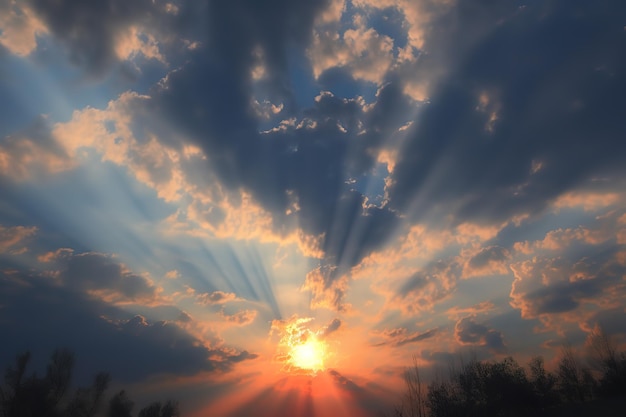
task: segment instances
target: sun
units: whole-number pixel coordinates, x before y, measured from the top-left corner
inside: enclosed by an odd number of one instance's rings
[[[315,336],[311,335],[303,343],[292,346],[291,349],[290,360],[292,365],[298,368],[315,372],[324,370],[324,363],[327,352],[327,347],[325,342],[318,340]]]
[[[289,373],[293,375],[314,375],[326,369],[327,363],[334,355],[330,348],[325,332],[325,328],[314,330],[309,327],[313,318],[307,317],[299,317],[295,315],[288,320],[273,320],[270,334],[277,333],[280,335],[276,348],[277,350],[275,358],[282,364],[281,370]]]

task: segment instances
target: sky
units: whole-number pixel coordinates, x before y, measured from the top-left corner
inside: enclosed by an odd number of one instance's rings
[[[185,416],[376,416],[400,398],[405,367],[417,363],[427,381],[463,355],[491,361],[513,356],[522,364],[538,354],[552,367],[565,343],[583,352],[590,334],[601,327],[624,346],[626,334],[626,3],[612,0],[302,0],[165,1],[161,0],[0,0],[0,335],[0,365],[7,366],[19,352],[32,351],[34,369],[42,369],[54,348],[67,347],[76,353],[76,381],[87,381],[100,369],[111,373],[115,387],[124,387],[137,402],[175,397]]]

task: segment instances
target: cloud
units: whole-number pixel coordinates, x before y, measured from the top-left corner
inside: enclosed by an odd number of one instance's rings
[[[471,345],[485,346],[491,351],[497,353],[502,353],[506,349],[502,333],[496,330],[490,328],[483,324],[477,323],[474,317],[469,316],[461,319],[455,324],[455,337],[460,344]]]
[[[219,315],[225,320],[230,323],[232,323],[238,326],[245,326],[251,324],[255,319],[258,313],[256,310],[245,310],[239,311],[233,314],[227,314],[222,310]]]
[[[624,201],[624,195],[616,191],[603,192],[600,190],[592,190],[586,191],[582,190],[580,191],[573,191],[559,196],[553,205],[556,209],[560,209],[577,207],[581,207],[586,211],[593,211],[617,204]]]
[[[442,300],[450,295],[454,290],[460,277],[460,266],[452,257],[448,259],[433,261],[407,279],[397,291],[391,301],[391,305],[402,310],[405,314],[412,315],[424,311],[432,310],[435,303]]]
[[[160,2],[141,0],[129,3],[121,0],[108,0],[96,3],[86,3],[74,0],[60,0],[53,4],[40,0],[28,0],[21,9],[35,15],[38,25],[33,29],[38,33],[48,33],[63,44],[67,50],[69,59],[74,64],[82,68],[90,74],[100,77],[116,63],[133,57],[140,53],[147,58],[163,59],[156,38],[165,38],[164,34],[173,28],[175,15],[169,12],[168,8]],[[30,42],[31,52],[33,46]]]
[[[25,248],[16,248],[16,246],[20,244],[30,237],[36,234],[38,228],[33,226],[29,227],[25,226],[11,226],[7,227],[0,224],[0,254],[6,253],[21,252]]]
[[[613,242],[619,245],[624,243],[620,237],[626,230],[625,224],[620,220],[623,215],[623,209],[609,210],[609,211],[597,216],[585,226],[580,226],[573,228],[561,228],[553,230],[547,232],[543,239],[532,242],[526,241],[514,243],[514,249],[521,253],[528,254],[541,250],[554,252],[558,252],[569,249],[573,245],[579,246],[609,244]]]
[[[331,322],[324,327],[321,332],[321,336],[324,338],[329,336],[329,335],[334,333],[339,330],[343,323],[340,319],[336,318],[334,318]]]
[[[610,272],[610,265],[602,265],[585,258],[579,259],[572,266],[568,261],[557,258],[546,258],[542,257],[512,265],[515,277],[511,291],[511,306],[521,309],[522,317],[527,318],[537,317],[543,314],[563,313],[577,309],[584,302],[595,302],[607,287],[613,287],[620,282],[613,274],[607,275],[602,269],[609,269],[605,272]]]
[[[0,1],[0,44],[9,50],[10,52],[19,56],[28,56],[37,46],[37,37],[46,33],[47,29],[41,21],[27,4],[20,4],[14,1]]]
[[[488,9],[479,6],[467,15],[455,14],[455,24],[446,34],[459,42],[446,52],[464,57],[447,76],[441,79],[410,133],[391,178],[392,184],[388,189],[390,206],[403,212],[409,210],[422,216],[444,207],[446,213],[461,221],[499,222],[514,216],[539,213],[560,196],[599,177],[605,177],[613,186],[624,173],[623,146],[614,139],[620,135],[621,121],[615,109],[626,83],[610,74],[623,73],[626,62],[616,51],[624,48],[624,37],[617,33],[622,30],[615,17],[623,11],[622,5],[599,10],[593,5],[580,1],[575,2],[587,18],[581,19],[573,15],[571,2],[553,1],[550,9],[529,6],[521,10],[502,8]],[[491,122],[492,114],[481,110],[482,91],[489,91],[490,101],[497,102],[497,120]],[[462,40],[486,19],[492,28],[470,45]],[[597,46],[580,55],[579,44],[591,38]],[[461,2],[447,16],[465,10]],[[512,66],[519,59],[525,66]],[[569,76],[561,76],[565,67]],[[588,137],[596,138],[592,144]]]
[[[94,252],[75,253],[72,249],[62,248],[55,251],[46,253],[37,257],[41,263],[53,263],[57,270],[52,272],[58,281],[68,288],[85,293],[110,302],[123,302],[138,301],[150,303],[157,300],[160,291],[148,277],[136,274],[129,270],[124,264],[117,262],[113,256]]]
[[[348,286],[347,276],[339,278],[335,276],[337,270],[336,267],[328,266],[326,267],[319,267],[307,273],[302,289],[312,293],[312,298],[310,304],[311,308],[325,308],[336,311],[343,312],[349,310],[350,305],[345,303],[345,297]]]
[[[232,301],[236,301],[241,300],[233,293],[229,293],[221,291],[213,291],[215,292],[198,294],[196,298],[200,304],[209,305],[223,304]]]
[[[76,375],[78,380],[88,381],[96,371],[103,370],[111,373],[117,381],[140,381],[151,375],[163,374],[192,375],[202,371],[229,371],[235,363],[255,356],[244,351],[240,352],[227,347],[211,346],[191,335],[173,322],[151,321],[142,316],[131,316],[126,312],[105,302],[75,291],[68,287],[53,285],[45,278],[15,273],[8,275],[2,271],[0,301],[6,320],[0,321],[0,332],[13,336],[4,340],[3,351],[8,354],[30,349],[36,357],[44,357],[60,345],[76,351],[80,356],[81,366]]]
[[[20,182],[45,178],[48,175],[66,171],[74,167],[75,163],[56,142],[52,136],[49,124],[45,116],[40,116],[27,128],[6,137],[0,142],[0,177]]]
[[[623,210],[610,210],[599,214],[585,226],[552,230],[547,232],[543,239],[531,242],[527,241],[515,243],[514,248],[520,253],[533,258],[517,261],[511,265],[515,277],[510,294],[512,307],[520,309],[523,318],[543,318],[545,323],[551,316],[559,316],[561,321],[581,322],[589,320],[588,306],[595,305],[605,309],[613,307],[623,295],[625,289],[621,279],[626,263],[622,254],[624,242],[620,237],[624,232]]]
[[[374,154],[381,135],[391,129],[398,130],[394,120],[407,113],[400,92],[391,87],[382,89],[376,105],[365,113],[359,99],[345,99],[324,93],[312,103],[312,108],[296,111],[292,97],[295,87],[287,77],[285,36],[290,35],[292,41],[306,46],[315,15],[322,10],[323,3],[311,2],[296,7],[294,3],[284,4],[277,15],[267,16],[267,21],[260,23],[259,16],[265,14],[252,2],[242,2],[236,13],[227,5],[212,5],[212,15],[220,16],[220,21],[209,25],[212,39],[229,39],[233,29],[240,34],[227,49],[224,45],[210,43],[191,53],[193,58],[189,63],[173,72],[151,94],[151,100],[146,102],[147,110],[163,120],[167,120],[202,149],[210,166],[226,190],[242,190],[268,214],[274,231],[293,231],[297,226],[308,236],[323,236],[322,248],[327,258],[335,264],[350,268],[384,240],[397,216],[385,208],[365,207],[366,197],[345,183],[348,178],[365,175],[376,161]],[[279,125],[277,129],[260,129],[256,114],[249,108],[253,100],[284,104],[281,114],[284,120],[297,119],[292,123]],[[249,74],[255,63],[255,52],[261,48],[267,70],[274,78],[264,81],[264,91],[269,91],[268,97],[254,97]],[[201,80],[213,93],[209,95],[201,94],[194,80]],[[376,134],[363,134],[358,141],[354,140],[362,130],[364,124],[369,125]],[[252,15],[258,24],[246,25],[246,19]],[[219,59],[206,59],[207,49]],[[284,26],[288,22],[302,22],[300,26]],[[294,211],[294,201],[299,209]]]
[[[495,305],[489,301],[484,301],[477,304],[466,308],[460,307],[453,307],[449,309],[446,313],[450,319],[458,320],[460,316],[468,316],[468,314],[473,317],[478,314],[487,312],[494,309]]]
[[[124,167],[139,181],[156,190],[159,197],[169,202],[179,200],[185,193],[193,190],[192,186],[186,179],[185,165],[202,158],[200,150],[191,146],[181,146],[177,148],[159,141],[155,134],[144,132],[139,133],[134,129],[141,118],[146,116],[140,110],[149,97],[130,92],[122,93],[116,100],[110,101],[104,110],[89,107],[74,112],[70,121],[54,125],[52,133],[56,141],[75,162],[86,162],[85,149],[94,149],[102,160]]]
[[[373,334],[378,337],[384,340],[375,344],[375,346],[390,345],[397,347],[426,340],[434,336],[439,332],[438,328],[429,329],[428,331],[408,333],[407,328],[394,328],[396,329],[384,330]]]
[[[127,270],[123,265],[116,262],[109,256],[97,253],[84,253],[73,256],[68,262],[62,276],[68,286],[85,290],[104,290],[104,294],[110,293],[114,297],[123,300],[151,300],[156,297],[157,289],[148,278],[133,273]]]
[[[343,33],[327,28],[323,28],[315,32],[308,53],[313,69],[314,78],[319,78],[328,69],[338,67],[346,67],[348,72],[353,78],[367,81],[381,85],[388,70],[393,62],[393,40],[389,36],[381,35],[372,28],[366,26],[363,16],[355,15],[354,22],[354,28],[346,29]]]
[[[508,265],[511,258],[510,252],[505,248],[498,246],[488,246],[480,249],[472,254],[463,266],[462,278],[500,274],[504,275],[508,274],[510,270]]]
[[[619,302],[626,288],[623,283],[624,265],[615,259],[615,249],[588,247],[587,254],[583,256],[572,253],[554,257],[539,256],[512,265],[515,278],[511,291],[511,306],[520,309],[523,318],[533,318],[549,315],[559,314],[561,318],[567,318],[564,314],[576,310],[582,314],[581,306],[588,304],[600,305],[606,308]]]

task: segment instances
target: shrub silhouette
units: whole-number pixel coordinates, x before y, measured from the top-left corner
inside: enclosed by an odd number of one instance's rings
[[[71,387],[71,380],[74,363],[74,355],[68,349],[57,349],[51,356],[45,376],[39,377],[34,373],[28,377],[26,372],[31,356],[29,352],[18,355],[14,366],[6,369],[4,381],[4,385],[0,387],[0,416],[5,417],[92,417],[97,415],[101,408],[104,400],[104,395],[110,382],[109,373],[101,372],[96,375],[91,386],[77,388],[71,396],[67,395]],[[109,400],[106,416],[111,417],[132,417],[133,404],[124,391],[120,391]],[[138,417],[180,417],[178,402],[168,401],[162,406],[160,402],[155,402],[139,411]]]

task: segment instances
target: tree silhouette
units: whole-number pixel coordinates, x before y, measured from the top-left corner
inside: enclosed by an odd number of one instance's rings
[[[513,358],[509,357],[500,362],[483,362],[472,360],[462,365],[461,370],[448,381],[440,381],[431,383],[428,388],[428,405],[432,416],[441,417],[472,416],[525,416],[534,411],[533,390],[532,384],[528,380],[523,370]]]
[[[78,387],[70,397],[67,396],[71,386],[71,378],[74,365],[74,356],[68,349],[57,349],[51,356],[46,373],[43,377],[38,377],[35,372],[30,376],[26,376],[26,370],[30,361],[31,356],[29,352],[18,355],[15,362],[15,367],[8,367],[5,373],[4,386],[0,386],[0,416],[5,417],[95,417],[101,408],[110,380],[110,375],[102,371],[96,375],[90,387]],[[132,417],[133,402],[128,398],[126,392],[122,390],[111,398],[108,404],[107,417]],[[139,411],[138,417],[180,417],[178,402],[168,401],[163,405],[159,402],[155,402]]]
[[[160,402],[155,402],[146,407],[140,411],[138,417],[179,417],[178,405],[176,402],[168,401],[163,407]]]
[[[626,352],[619,352],[614,341],[601,330],[597,330],[590,336],[588,346],[591,362],[596,368],[598,377],[594,378],[592,371],[584,365],[569,345],[564,345],[555,373],[546,371],[542,357],[535,357],[528,363],[528,372],[511,357],[498,361],[484,362],[473,359],[460,365],[460,370],[450,363],[450,377],[439,378],[432,382],[423,390],[415,358],[412,367],[405,374],[405,392],[402,400],[392,413],[397,417],[458,417],[491,416],[495,417],[556,416],[618,416],[612,410],[626,408]]]
[[[595,387],[595,381],[589,369],[583,366],[576,356],[570,345],[565,345],[562,349],[562,356],[559,362],[557,371],[558,377],[558,386],[565,401],[572,402],[584,402],[592,398]]]
[[[598,382],[598,395],[605,397],[611,397],[626,394],[626,352],[618,352],[616,344],[612,338],[601,329],[595,329],[591,335],[588,350],[589,348],[591,366],[597,369],[601,375]]]
[[[125,391],[123,390],[116,394],[110,399],[107,417],[132,417],[132,411],[134,404],[128,397]]]

